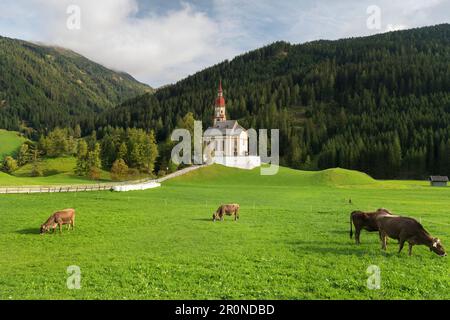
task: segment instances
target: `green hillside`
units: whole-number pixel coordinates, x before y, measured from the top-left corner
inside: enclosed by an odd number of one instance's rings
[[[66,126],[81,122],[84,129],[93,128],[93,117],[96,113],[109,108],[137,95],[142,94],[152,90],[148,86],[140,83],[127,74],[113,71],[93,62],[78,54],[69,50],[55,47],[48,47],[19,40],[0,37],[0,127],[18,129],[23,120],[27,126],[37,129],[52,128],[56,126]]]
[[[432,253],[424,246],[415,246],[410,258],[406,249],[399,255],[396,241],[389,241],[387,253],[381,251],[377,233],[361,232],[361,246],[349,238],[349,213],[355,210],[374,210],[381,207],[418,219],[433,236],[438,236],[448,249],[450,241],[449,208],[450,188],[433,188],[402,181],[375,182],[363,174],[339,169],[322,172],[308,172],[282,168],[276,176],[261,176],[258,170],[249,171],[211,166],[163,183],[161,188],[127,193],[107,192],[1,195],[0,226],[0,299],[287,299],[450,299],[449,261]],[[75,231],[64,230],[62,235],[39,235],[39,227],[53,211],[69,207],[77,209]],[[235,223],[229,216],[222,222],[211,222],[212,214],[221,203],[240,203],[240,220]],[[67,266],[79,265],[81,273],[81,290],[67,290]],[[381,289],[373,290],[367,289],[367,267],[377,265],[381,271]],[[54,253],[63,243],[64,249]]]
[[[44,186],[53,185],[66,185],[89,184],[97,183],[100,181],[92,181],[85,177],[78,176],[73,172],[76,165],[76,159],[73,157],[61,157],[57,158],[46,158],[39,162],[43,172],[43,177],[32,177],[31,173],[32,171],[32,164],[28,164],[14,171],[12,175],[0,172],[0,186],[25,186],[40,185]],[[100,182],[106,182],[111,181],[109,172],[101,170],[101,178]]]
[[[288,187],[330,186],[334,187],[339,186],[366,185],[378,184],[378,182],[367,175],[363,173],[355,171],[342,169],[330,169],[323,171],[304,171],[281,167],[275,176],[261,175],[260,167],[248,171],[235,168],[231,168],[218,165],[213,165],[200,170],[196,170],[188,173],[174,180],[175,182],[169,181],[166,183],[181,183],[186,182],[190,183],[194,182],[208,184],[208,183],[234,185],[244,184],[247,185],[264,185]]]
[[[18,150],[22,144],[22,143],[26,141],[26,139],[17,132],[9,131],[4,130],[0,129],[0,161],[6,156],[10,155],[14,155]]]

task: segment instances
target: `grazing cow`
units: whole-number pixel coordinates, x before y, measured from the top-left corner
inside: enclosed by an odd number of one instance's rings
[[[407,241],[409,245],[409,254],[411,257],[412,251],[412,247],[415,245],[425,245],[430,248],[430,250],[441,256],[446,256],[445,250],[438,238],[433,238],[417,220],[408,217],[392,216],[379,216],[377,219],[377,223],[379,230],[382,243],[382,249],[386,250],[387,246],[386,242],[388,237],[399,240],[399,249],[398,254],[402,251],[405,241]]]
[[[224,204],[226,205],[221,205],[213,215],[213,221],[214,221],[218,220],[223,221],[225,215],[231,216],[234,215],[234,219],[235,221],[239,219],[239,213],[240,205],[238,204]]]
[[[350,238],[354,237],[353,236],[352,223],[355,227],[355,238],[356,244],[360,244],[360,233],[362,229],[364,229],[370,232],[378,231],[378,227],[376,223],[376,219],[378,216],[391,215],[391,213],[386,209],[379,209],[375,212],[371,212],[353,211],[350,215]]]
[[[47,232],[51,229],[55,232],[56,227],[59,226],[59,230],[61,234],[62,230],[62,225],[68,225],[69,230],[71,225],[73,231],[74,228],[75,214],[75,210],[73,209],[63,209],[65,210],[58,211],[54,213],[49,217],[45,223],[41,225],[40,229],[40,233],[43,234]]]

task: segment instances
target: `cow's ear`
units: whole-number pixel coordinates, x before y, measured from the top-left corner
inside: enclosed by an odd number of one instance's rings
[[[436,248],[438,244],[438,242],[436,241],[434,242],[433,243],[433,247],[435,247]]]

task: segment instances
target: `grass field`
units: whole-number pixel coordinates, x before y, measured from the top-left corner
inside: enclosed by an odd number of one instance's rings
[[[426,182],[376,181],[361,173],[337,169],[320,172],[304,172],[281,168],[277,176],[259,176],[259,170],[245,171],[217,166],[211,166],[163,183],[162,188],[128,193],[95,192],[91,193],[8,195],[0,195],[0,299],[299,299],[450,299],[450,267],[448,257],[439,257],[422,246],[415,246],[411,258],[406,250],[398,256],[396,241],[391,240],[386,253],[381,252],[377,233],[361,233],[362,245],[357,246],[349,238],[349,213],[355,209],[372,210],[382,207],[419,219],[431,234],[440,237],[444,245],[450,248],[450,188],[430,188]],[[38,228],[54,210],[72,206],[77,209],[76,229],[59,234],[38,235]],[[241,204],[241,221],[235,222],[228,216],[224,222],[211,222],[213,210],[224,202],[236,202]],[[67,269],[72,264],[81,268],[81,290],[70,290],[66,287]],[[369,290],[366,285],[367,277],[366,270],[371,265],[378,265],[381,271],[381,290]]]
[[[20,136],[18,132],[8,131],[1,129],[0,130],[0,162],[5,156],[10,155],[11,155],[18,151],[20,147],[26,140],[24,137]]]
[[[73,157],[60,157],[58,158],[47,158],[42,160],[40,165],[41,165],[43,172],[43,177],[31,177],[32,168],[32,164],[28,164],[23,166],[17,170],[11,175],[1,172],[0,173],[0,186],[17,186],[52,185],[64,185],[87,184],[91,184],[101,182],[107,182],[111,181],[109,172],[102,170],[100,181],[94,181],[87,178],[78,176],[73,172],[76,165],[76,159]]]

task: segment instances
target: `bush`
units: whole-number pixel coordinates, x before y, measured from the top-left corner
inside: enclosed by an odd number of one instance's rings
[[[128,173],[128,179],[130,180],[134,180],[139,179],[142,175],[138,169],[133,168],[129,168]]]
[[[113,164],[110,172],[112,180],[120,181],[128,179],[127,178],[129,169],[127,165],[123,159],[117,159]]]
[[[44,173],[41,165],[39,165],[41,164],[37,162],[33,164],[31,174],[32,177],[40,177],[44,175]]]
[[[100,180],[101,174],[101,170],[99,168],[95,167],[91,167],[88,174],[89,179],[94,180]]]
[[[167,175],[167,172],[164,170],[159,170],[157,174],[158,177],[163,177]]]
[[[18,169],[17,161],[13,158],[11,156],[7,156],[4,160],[3,162],[2,171],[6,172],[7,173],[11,173]]]

